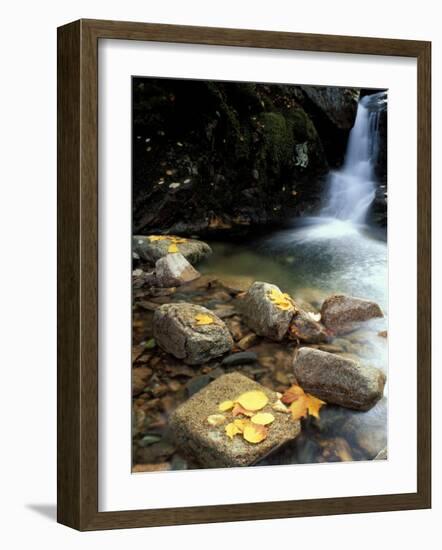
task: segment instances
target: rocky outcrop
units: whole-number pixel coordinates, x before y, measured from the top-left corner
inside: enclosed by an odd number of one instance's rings
[[[168,254],[158,260],[155,265],[156,284],[161,287],[172,287],[181,285],[196,279],[200,277],[200,273],[189,263],[181,253],[174,253],[172,254]]]
[[[286,443],[295,439],[300,434],[300,422],[292,420],[291,416],[274,410],[271,405],[278,400],[277,393],[236,372],[221,376],[179,406],[172,415],[170,421],[170,427],[176,441],[185,454],[193,457],[202,467],[236,467],[252,465],[266,457]],[[225,428],[228,423],[234,420],[231,412],[226,412],[220,415],[220,423],[212,426],[208,421],[209,416],[219,412],[218,407],[221,402],[235,399],[239,395],[250,391],[257,391],[262,392],[268,397],[268,403],[260,412],[271,412],[274,420],[268,430],[268,435],[262,442],[255,444],[248,442],[241,435],[236,435],[231,438],[226,435]]]
[[[331,331],[335,334],[344,334],[356,329],[363,322],[375,318],[383,317],[383,313],[380,307],[377,303],[364,299],[343,295],[332,295],[325,300],[321,309],[321,322]]]
[[[359,90],[352,88],[339,88],[328,86],[300,86],[303,91],[307,96],[322,112],[330,121],[333,125],[340,129],[351,129],[354,123],[359,97]]]
[[[206,308],[188,303],[171,303],[163,305],[156,310],[153,317],[153,334],[157,344],[165,351],[188,364],[195,365],[202,364],[231,350],[234,342],[224,322],[212,312]]]
[[[279,342],[286,337],[293,340],[298,340],[309,343],[317,343],[327,339],[327,334],[324,328],[315,320],[315,316],[302,310],[291,297],[284,293],[275,285],[264,282],[255,282],[249,289],[244,298],[241,309],[245,323],[257,334]]]
[[[352,360],[340,357],[334,354],[309,348],[301,348],[296,355],[294,363],[294,374],[300,386],[306,391],[330,404],[334,404],[353,409],[366,411],[373,407],[382,397],[386,379],[384,373],[379,369],[373,367],[362,365]]]
[[[272,292],[276,295],[282,295],[280,289],[275,285],[264,282],[255,282],[250,288],[244,298],[241,309],[245,323],[257,334],[276,341],[281,341],[286,335],[295,310],[294,304],[288,302],[286,308],[279,307],[272,299]]]
[[[139,235],[134,235],[132,239],[132,250],[139,258],[143,262],[153,265],[160,259],[173,252],[179,253],[189,262],[194,265],[212,253],[210,246],[204,242],[194,239],[187,239],[170,235],[151,235],[147,236]]]

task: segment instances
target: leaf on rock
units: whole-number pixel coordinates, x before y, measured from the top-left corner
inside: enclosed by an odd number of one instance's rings
[[[293,402],[297,400],[299,397],[304,395],[304,391],[300,386],[296,385],[292,385],[289,389],[285,391],[281,398],[282,403],[289,405]]]
[[[240,431],[242,433],[247,425],[248,425],[250,421],[247,419],[235,419],[233,422],[233,423]]]
[[[288,407],[279,399],[272,405],[272,409],[278,412],[284,413],[286,414],[290,413],[290,411]]]
[[[240,433],[242,433],[240,429],[232,422],[232,423],[227,424],[225,428],[225,431],[228,437],[230,437],[230,439],[233,439],[234,436]]]
[[[271,413],[260,412],[250,418],[252,423],[265,426],[274,422],[275,418]]]
[[[237,402],[232,409],[232,414],[233,416],[237,416],[241,414],[247,416],[252,416],[256,413],[253,411],[247,410],[239,404]]]
[[[209,314],[200,313],[195,316],[195,318],[196,324],[201,326],[206,325],[213,324],[214,320],[212,316],[208,315]]]
[[[246,392],[239,396],[236,400],[242,407],[248,411],[257,411],[263,408],[268,402],[268,398],[265,393],[259,390],[252,391]]]
[[[153,242],[160,241],[168,239],[168,237],[167,236],[159,235],[150,235],[152,236],[148,236],[149,241]]]
[[[208,416],[207,420],[210,425],[213,426],[218,426],[224,423],[226,419],[223,415],[219,414],[215,414]]]
[[[326,404],[325,402],[314,396],[310,394],[306,394],[307,405],[308,411],[309,414],[317,418],[319,418],[319,412],[322,406]]]
[[[173,242],[169,245],[168,249],[168,253],[178,253],[179,251],[178,245]]]
[[[243,438],[250,443],[255,444],[259,443],[266,439],[268,432],[267,428],[265,426],[257,424],[250,422],[244,429],[243,434]]]
[[[293,310],[295,309],[293,300],[288,294],[284,293],[277,289],[271,289],[268,293],[268,297],[272,303],[280,309],[284,311]]]
[[[218,409],[221,412],[225,412],[230,410],[234,407],[235,403],[233,401],[229,400],[225,401],[224,401],[219,404]]]

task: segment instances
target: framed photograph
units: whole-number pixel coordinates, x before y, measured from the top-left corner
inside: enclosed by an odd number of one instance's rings
[[[430,42],[90,20],[80,20],[58,28],[58,522],[80,530],[91,530],[427,508],[431,507],[430,250]]]

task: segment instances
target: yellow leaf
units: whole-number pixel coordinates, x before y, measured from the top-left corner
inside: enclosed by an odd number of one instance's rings
[[[195,320],[197,325],[206,325],[213,324],[214,320],[212,316],[208,315],[209,314],[200,313],[195,316]]]
[[[278,399],[272,406],[272,410],[273,408],[275,411],[287,414],[291,412],[290,411],[287,406],[283,404],[281,400]]]
[[[282,403],[288,405],[297,400],[299,397],[304,395],[304,391],[300,386],[296,385],[292,385],[289,389],[285,391],[281,398]]]
[[[271,302],[277,306],[280,309],[285,311],[294,309],[294,304],[292,298],[287,294],[282,292],[278,289],[272,289],[268,292],[268,296]]]
[[[234,406],[234,402],[230,400],[226,400],[228,401],[223,401],[223,402],[219,404],[218,410],[221,412],[225,412],[231,410]]]
[[[153,242],[157,241],[166,240],[169,238],[167,236],[159,235],[161,236],[156,235],[152,235],[148,237],[149,241]]]
[[[255,424],[251,422],[244,428],[243,434],[243,438],[250,443],[256,444],[261,442],[266,439],[268,431],[266,427],[262,425]]]
[[[233,423],[240,431],[242,433],[247,425],[248,425],[250,421],[247,419],[235,419],[233,422]]]
[[[219,414],[215,414],[208,416],[207,420],[210,425],[214,426],[218,426],[224,423],[226,419],[223,415]]]
[[[168,253],[178,253],[179,251],[179,249],[177,245],[173,242],[173,243],[169,245],[168,249]]]
[[[298,420],[301,418],[305,417],[307,414],[307,400],[305,395],[302,395],[296,400],[291,403],[290,408],[292,415],[293,420]]]
[[[236,403],[233,408],[232,413],[233,416],[237,416],[241,414],[249,417],[254,415],[255,413],[254,411],[250,411],[245,409],[240,405],[237,403]]]
[[[254,424],[263,425],[267,425],[272,423],[275,419],[275,417],[270,413],[265,413],[260,412],[262,413],[258,413],[252,417],[251,416],[251,420]]]
[[[306,394],[306,399],[308,411],[309,414],[317,418],[319,418],[319,412],[322,406],[326,404],[326,403],[318,398],[317,398],[310,394]]]
[[[236,400],[243,408],[249,411],[256,411],[262,409],[268,402],[268,398],[265,393],[259,390],[252,391],[246,392],[239,396]]]
[[[242,432],[241,431],[233,422],[228,424],[227,424],[225,428],[225,433],[226,431],[227,436],[233,439],[234,436]]]

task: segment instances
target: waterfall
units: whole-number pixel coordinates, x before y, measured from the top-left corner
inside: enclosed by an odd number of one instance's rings
[[[375,196],[376,190],[374,167],[379,151],[379,128],[380,112],[386,101],[386,92],[379,92],[364,97],[359,101],[354,125],[350,133],[343,165],[341,169],[330,173],[329,178],[329,191],[328,202],[321,212],[321,216],[348,221],[357,224],[361,224],[365,222],[368,210]]]

